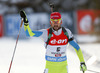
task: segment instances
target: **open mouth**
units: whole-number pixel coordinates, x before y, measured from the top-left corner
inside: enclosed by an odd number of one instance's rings
[[[53,26],[55,27],[53,28],[57,30],[58,28],[58,26]]]
[[[58,28],[58,26],[54,26],[54,28]]]

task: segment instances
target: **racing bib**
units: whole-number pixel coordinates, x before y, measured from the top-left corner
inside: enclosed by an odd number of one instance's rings
[[[62,33],[60,35],[56,35],[53,33],[51,38],[50,39],[50,40],[47,46],[46,52],[46,56],[45,57],[47,61],[57,62],[61,62],[67,60],[66,53],[66,49],[68,41],[68,39],[66,35],[65,36],[63,30]]]

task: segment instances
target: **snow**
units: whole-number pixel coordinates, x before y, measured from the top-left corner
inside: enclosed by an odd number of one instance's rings
[[[44,47],[44,43],[43,42],[40,38],[31,37],[27,39],[19,39],[16,50],[14,58],[12,65],[11,72],[9,73],[43,73],[45,68],[45,51],[46,51]],[[4,38],[0,38],[0,73],[7,73],[10,65],[10,63],[14,49],[16,41],[16,39],[9,37],[2,37]],[[69,73],[83,73],[80,70],[79,65],[80,67],[80,63],[76,54],[73,48],[69,45],[67,50],[68,62],[68,69]],[[82,51],[87,53],[88,55],[92,56],[96,55],[95,56],[99,61],[99,56],[100,56],[99,52],[100,44],[98,43],[91,44],[85,43],[87,44],[79,44],[81,47]],[[88,65],[88,69],[98,71],[100,71],[100,68],[98,67],[96,67],[92,65]],[[87,59],[84,60],[86,60],[86,64],[89,59],[91,60],[91,58]],[[84,73],[92,73],[88,71],[87,71]],[[85,55],[85,54],[84,52],[83,55]],[[92,58],[94,59],[93,56]],[[87,56],[83,56],[85,57]]]

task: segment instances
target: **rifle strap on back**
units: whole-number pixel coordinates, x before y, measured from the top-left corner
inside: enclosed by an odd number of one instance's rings
[[[64,27],[62,27],[62,29],[64,33],[68,38],[68,42],[73,40],[74,38],[73,37],[69,39],[69,37],[68,33]]]
[[[62,30],[69,40],[69,37],[68,33],[64,27],[62,27]]]
[[[48,44],[52,35],[52,31],[53,33],[52,28],[49,28],[49,35],[47,41],[46,48]]]

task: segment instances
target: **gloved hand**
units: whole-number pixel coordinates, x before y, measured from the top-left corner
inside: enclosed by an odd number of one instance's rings
[[[25,26],[29,25],[27,17],[24,10],[20,10],[20,15],[23,19],[24,20],[24,24]]]
[[[84,72],[88,69],[87,68],[85,64],[85,62],[81,62],[80,65],[80,70]]]

